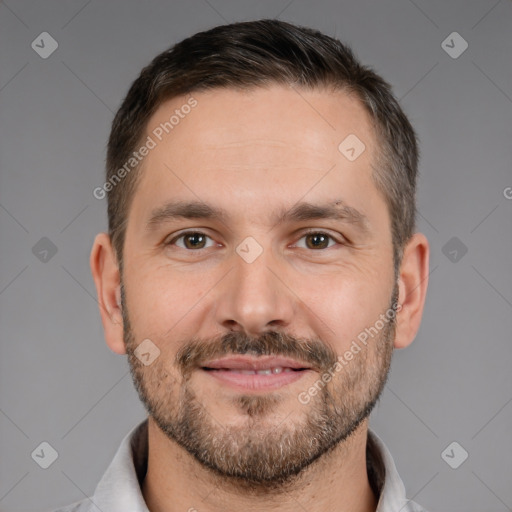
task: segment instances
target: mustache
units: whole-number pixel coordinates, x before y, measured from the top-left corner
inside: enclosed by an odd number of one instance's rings
[[[276,331],[269,331],[256,338],[247,335],[241,332],[230,332],[210,340],[194,339],[182,347],[175,356],[175,363],[184,375],[188,375],[194,369],[202,366],[211,359],[233,355],[248,355],[261,356],[265,355],[289,357],[308,364],[319,371],[326,371],[334,366],[337,361],[337,354],[330,346],[318,339],[301,339]]]

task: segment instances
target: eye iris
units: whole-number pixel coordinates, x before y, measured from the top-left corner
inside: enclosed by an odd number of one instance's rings
[[[323,234],[319,233],[312,233],[314,234],[310,234],[306,235],[306,238],[308,247],[313,249],[324,248],[328,247],[328,243],[329,237]],[[311,241],[312,243],[309,242]]]
[[[203,248],[206,238],[203,234],[199,233],[191,233],[184,236],[184,240],[186,248]]]

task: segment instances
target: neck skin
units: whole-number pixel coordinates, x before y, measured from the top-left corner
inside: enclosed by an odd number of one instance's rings
[[[203,466],[175,442],[169,440],[149,416],[148,423],[148,441],[149,445],[148,468],[142,487],[142,492],[148,508],[152,512],[231,512],[243,510],[247,512],[270,510],[277,512],[291,512],[300,509],[316,512],[335,510],[342,512],[376,512],[377,500],[369,484],[366,465],[366,447],[368,420],[364,421],[352,436],[304,470],[296,481],[289,488],[264,494],[245,492]]]

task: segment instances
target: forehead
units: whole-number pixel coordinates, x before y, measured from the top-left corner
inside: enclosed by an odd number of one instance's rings
[[[145,137],[152,139],[152,148],[142,162],[142,175],[136,191],[130,216],[147,218],[155,207],[173,199],[201,200],[214,205],[229,206],[236,215],[245,214],[253,207],[255,221],[262,218],[271,210],[291,208],[300,199],[326,203],[341,199],[364,212],[371,195],[378,195],[371,177],[373,160],[376,150],[371,120],[359,100],[342,91],[304,90],[281,86],[248,90],[218,89],[175,98],[162,104],[148,121]],[[354,161],[342,152],[347,149],[346,140],[358,151],[365,149]]]
[[[336,160],[340,156],[338,145],[351,133],[365,142],[366,150],[362,160],[368,160],[374,149],[374,137],[371,120],[358,98],[343,91],[310,90],[281,86],[274,86],[267,88],[255,88],[244,91],[229,89],[216,89],[191,95],[196,104],[193,108],[187,107],[192,98],[182,96],[163,103],[149,120],[146,133],[154,138],[158,146],[149,154],[148,162],[162,156],[171,146],[179,151],[181,157],[193,157],[197,154],[212,154],[234,168],[245,165],[247,159],[251,161],[252,166],[285,165],[293,158],[295,162],[302,160],[305,166],[309,165],[317,169]]]

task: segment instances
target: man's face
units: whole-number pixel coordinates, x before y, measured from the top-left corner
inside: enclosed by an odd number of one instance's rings
[[[390,315],[381,320],[397,300],[389,215],[383,198],[371,178],[377,143],[363,106],[344,93],[296,90],[277,87],[249,91],[219,90],[193,94],[198,104],[160,141],[151,133],[188,100],[180,97],[163,104],[149,121],[147,132],[157,143],[147,156],[128,217],[124,252],[123,295],[124,336],[134,381],[145,406],[162,431],[192,454],[196,459],[219,474],[237,477],[253,485],[283,483],[350,435],[368,415],[382,389],[389,366],[395,327]],[[147,338],[160,350],[160,355],[147,367],[133,354],[136,347]],[[168,204],[202,204],[192,216],[170,216]],[[350,147],[337,148],[351,133],[364,143],[365,149],[354,161]],[[339,217],[328,216],[310,206],[337,208]],[[204,205],[223,212],[223,217],[208,216]]]

